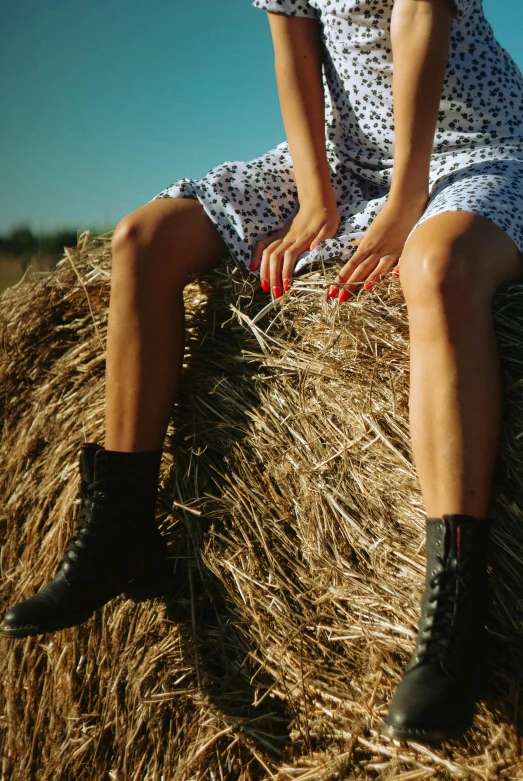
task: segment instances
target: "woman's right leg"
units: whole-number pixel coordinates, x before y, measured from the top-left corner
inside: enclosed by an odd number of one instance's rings
[[[132,452],[157,450],[162,448],[180,377],[184,346],[184,318],[183,291],[190,273],[207,271],[229,253],[227,247],[198,201],[193,199],[161,199],[151,201],[126,216],[117,224],[112,241],[113,253],[107,343],[106,372],[106,423],[105,446],[107,450]]]
[[[10,637],[25,637],[76,625],[88,619],[92,612],[122,592],[149,597],[160,592],[165,572],[165,545],[155,521],[156,496],[163,444],[181,370],[184,343],[183,290],[190,273],[210,269],[228,250],[197,201],[182,199],[156,199],[126,216],[117,226],[113,239],[113,258],[107,352],[107,425],[105,449],[96,443],[83,443],[80,454],[81,480],[79,486],[81,505],[77,512],[75,532],[67,546],[54,578],[34,595],[8,609],[0,626],[0,634]]]

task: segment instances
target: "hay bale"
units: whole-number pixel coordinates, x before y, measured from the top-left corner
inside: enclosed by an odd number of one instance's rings
[[[82,627],[23,641],[1,640],[0,762],[2,779],[157,781],[283,779],[483,779],[523,777],[519,735],[521,724],[523,514],[520,483],[523,437],[523,285],[511,284],[495,297],[494,310],[502,357],[505,413],[493,503],[492,588],[487,672],[473,730],[464,739],[430,749],[412,742],[399,746],[379,737],[377,728],[414,645],[424,569],[424,511],[411,456],[408,428],[408,325],[399,281],[390,277],[341,308],[326,299],[325,290],[333,271],[317,268],[297,278],[291,294],[269,304],[237,267],[226,260],[216,272],[188,286],[185,296],[188,324],[183,388],[166,435],[158,513],[169,545],[173,574],[172,588],[164,598],[138,604],[118,597]],[[1,605],[5,607],[33,592],[53,574],[71,529],[78,478],[78,450],[82,441],[103,441],[105,345],[111,262],[109,234],[95,238],[87,231],[51,272],[29,271],[21,283],[0,295],[1,513]]]

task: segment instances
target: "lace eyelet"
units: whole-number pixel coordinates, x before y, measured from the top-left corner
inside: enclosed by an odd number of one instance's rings
[[[98,496],[101,498],[105,498],[105,493],[103,492],[98,492]]]
[[[103,473],[106,473],[108,471],[107,467],[104,467],[102,466],[100,471]]]

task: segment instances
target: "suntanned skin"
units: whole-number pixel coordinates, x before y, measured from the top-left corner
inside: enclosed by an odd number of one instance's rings
[[[252,270],[260,269],[260,281],[267,281],[275,296],[279,298],[284,287],[283,279],[290,280],[297,257],[305,250],[312,248],[322,240],[336,236],[340,221],[326,156],[324,99],[322,80],[322,46],[319,23],[313,19],[268,13],[274,46],[276,74],[282,114],[292,159],[300,207],[296,217],[282,229],[258,243],[253,254]]]
[[[423,212],[428,199],[429,166],[443,81],[448,55],[452,14],[451,0],[395,0],[391,18],[391,40],[393,60],[393,93],[395,136],[394,166],[390,193],[386,204],[361,240],[357,251],[338,276],[338,281],[346,283],[377,279],[397,262],[409,233]],[[260,279],[269,281],[276,298],[288,286],[297,257],[323,239],[335,237],[339,226],[339,218],[325,153],[324,101],[321,74],[322,49],[319,23],[315,20],[268,13],[275,50],[275,67],[283,118],[292,158],[300,208],[294,220],[271,238],[261,241],[255,251],[253,268],[260,267]],[[334,286],[331,295],[339,292],[341,302],[349,297],[351,288],[340,291]],[[386,253],[389,257],[379,262]]]
[[[492,295],[500,286],[523,276],[523,257],[510,237],[489,219],[462,211],[436,215],[417,227],[406,244],[405,239],[423,211],[428,197],[428,169],[447,57],[452,15],[450,0],[395,0],[391,24],[394,67],[393,86],[395,133],[395,155],[391,190],[387,202],[360,241],[357,252],[340,272],[337,282],[344,285],[380,277],[401,257],[401,282],[407,305],[410,335],[410,421],[414,459],[428,516],[462,512],[481,518],[487,517],[501,418],[501,378],[491,313]],[[107,350],[105,448],[124,451],[153,450],[162,447],[180,376],[184,334],[182,291],[190,272],[211,269],[228,250],[196,200],[157,199],[128,214],[117,226],[114,236]],[[294,220],[269,240],[258,244],[252,260],[271,287],[283,288],[283,279],[291,279],[296,256],[322,239],[335,236],[339,223],[325,156],[319,24],[314,20],[268,13],[274,42],[278,90],[295,172],[300,208]],[[334,288],[343,301],[347,287]],[[393,258],[379,262],[384,253]]]

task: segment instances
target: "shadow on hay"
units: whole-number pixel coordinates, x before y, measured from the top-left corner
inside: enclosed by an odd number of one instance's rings
[[[289,713],[280,700],[268,697],[259,706],[255,703],[274,684],[269,675],[257,674],[255,685],[251,681],[254,671],[249,659],[254,649],[222,582],[211,570],[204,556],[210,534],[219,535],[224,519],[215,512],[215,499],[220,496],[230,469],[229,456],[233,447],[249,437],[249,412],[259,405],[255,377],[260,367],[257,359],[244,357],[256,347],[251,333],[232,319],[229,304],[231,290],[226,297],[222,286],[236,286],[251,316],[266,305],[268,299],[245,284],[245,275],[236,267],[233,274],[229,268],[201,278],[199,282],[206,299],[205,304],[192,311],[186,337],[186,349],[180,390],[163,449],[173,456],[174,464],[163,491],[163,503],[171,508],[174,501],[178,506],[173,523],[163,527],[173,564],[172,579],[163,597],[168,618],[174,623],[186,646],[194,655],[198,686],[227,719],[277,759],[289,743]],[[241,374],[241,399],[235,380]]]
[[[160,491],[165,533],[173,563],[173,582],[165,598],[168,621],[158,621],[155,609],[138,610],[127,600],[117,599],[83,626],[15,644],[3,639],[4,705],[8,720],[0,714],[0,771],[13,778],[87,778],[116,762],[124,777],[135,777],[135,761],[146,762],[152,777],[167,769],[181,778],[186,770],[206,778],[209,764],[230,778],[240,778],[243,764],[252,762],[245,739],[263,754],[280,754],[288,739],[284,708],[268,699],[259,707],[252,707],[256,696],[245,659],[250,650],[246,635],[239,630],[218,579],[206,567],[203,554],[210,524],[219,532],[220,518],[215,515],[204,521],[227,467],[227,451],[247,432],[246,415],[258,401],[250,378],[256,370],[256,362],[241,359],[241,348],[247,345],[245,330],[234,325],[220,326],[232,317],[222,287],[244,288],[234,274],[217,272],[187,294],[188,320],[183,388],[165,442],[163,467],[172,455],[177,463]],[[72,504],[78,477],[77,447],[80,440],[103,442],[104,374],[103,334],[107,318],[110,254],[104,241],[98,258],[97,246],[73,254],[80,285],[67,259],[44,282],[5,294],[0,322],[2,384],[0,396],[2,442],[8,466],[0,475],[0,486],[5,506],[0,509],[3,572],[9,575],[1,582],[3,607],[29,595],[51,577],[72,525]],[[243,371],[250,394],[239,399],[231,378]],[[216,758],[199,750],[209,741]],[[172,508],[172,499],[194,511]],[[173,703],[162,698],[162,692],[172,693]],[[234,730],[221,736],[224,722]],[[234,417],[229,408],[234,397]]]
[[[496,334],[498,340],[503,383],[503,414],[500,441],[494,476],[491,509],[492,524],[490,542],[490,602],[487,620],[488,636],[486,651],[485,678],[483,685],[483,698],[496,719],[501,723],[511,723],[518,737],[523,737],[523,471],[523,438],[520,433],[521,429],[523,404],[523,362],[521,358],[521,296],[523,285],[516,283],[502,287],[495,297],[493,309]]]
[[[255,361],[243,361],[244,384],[253,391],[242,406],[234,404],[234,417],[228,407],[224,387],[234,394],[234,377],[243,352],[253,351],[253,338],[244,327],[231,325],[229,308],[221,290],[204,281],[208,302],[192,320],[194,348],[184,372],[182,389],[173,419],[168,448],[175,458],[176,466],[172,478],[173,494],[181,505],[198,508],[205,513],[205,519],[181,508],[175,533],[170,534],[176,570],[167,604],[168,615],[184,632],[185,643],[194,649],[199,682],[219,709],[250,731],[248,725],[254,721],[264,735],[261,741],[264,747],[279,752],[288,744],[292,702],[264,699],[264,708],[255,707],[256,700],[271,689],[273,682],[270,676],[256,677],[256,686],[250,681],[253,671],[248,658],[256,649],[249,645],[249,634],[241,624],[237,609],[230,601],[222,582],[207,565],[205,550],[209,533],[219,536],[222,519],[215,515],[212,497],[224,488],[229,464],[228,455],[233,445],[249,435],[249,411],[259,405],[255,377],[261,366]],[[507,299],[499,298],[504,314],[502,328],[498,330],[505,395],[504,419],[493,493],[491,551],[491,606],[488,619],[488,639],[482,699],[494,715],[506,724],[512,724],[520,737],[523,733],[522,701],[523,671],[522,627],[523,623],[523,523],[516,523],[518,515],[523,522],[523,496],[517,466],[523,463],[523,439],[513,439],[514,416],[522,406],[520,377],[514,374],[515,362],[503,362],[503,347],[515,337],[508,326]],[[267,301],[257,296],[240,307],[252,317]],[[212,358],[203,347],[206,339],[212,339],[217,348]],[[508,306],[519,306],[518,285],[505,289],[517,293]],[[222,336],[216,335],[225,321],[229,324]],[[207,409],[207,416],[201,416],[202,407]],[[395,659],[401,668],[404,659]],[[288,536],[296,532],[289,527]]]
[[[315,766],[322,778],[391,778],[414,767],[415,778],[446,777],[447,759],[461,769],[456,778],[491,777],[491,759],[517,777],[518,743],[508,725],[519,727],[523,637],[521,485],[523,398],[521,347],[523,286],[511,286],[498,308],[504,366],[505,420],[493,505],[492,604],[489,619],[489,673],[475,736],[428,758],[407,747],[400,756],[373,733],[386,699],[404,667],[411,646],[422,578],[422,511],[409,459],[407,377],[407,324],[397,283],[388,283],[356,306],[334,309],[322,301],[313,279],[283,302],[277,346],[262,367],[253,333],[231,317],[230,302],[251,316],[268,300],[223,268],[187,295],[189,329],[182,391],[165,439],[159,513],[173,566],[173,579],[158,610],[117,599],[93,622],[46,641],[31,639],[5,654],[1,666],[9,721],[0,722],[0,755],[9,778],[61,778],[90,779],[114,766],[122,778],[215,778],[240,779],[267,777],[254,754],[273,757],[275,773],[292,737],[294,759],[307,774]],[[7,469],[0,479],[9,527],[3,559],[9,576],[1,586],[6,597],[48,575],[67,531],[77,466],[72,457],[80,432],[101,437],[103,413],[103,353],[92,329],[94,319],[103,333],[108,301],[109,256],[98,265],[96,247],[75,262],[87,281],[93,317],[67,263],[62,264],[49,288],[35,288],[33,305],[21,295],[5,310],[10,328],[0,336],[7,345],[0,405],[5,412],[2,432]],[[241,590],[223,565],[256,551],[264,534],[274,561],[287,569],[281,586],[282,618],[276,627],[262,588],[255,603],[242,603]],[[242,529],[241,497],[235,493],[247,476],[261,513]],[[252,557],[242,574],[265,582],[270,557]],[[274,662],[260,674],[250,666],[270,653]],[[312,755],[316,734],[332,771],[323,769],[324,754]],[[284,470],[283,452],[291,452],[298,466]],[[326,439],[325,418],[337,425]]]

